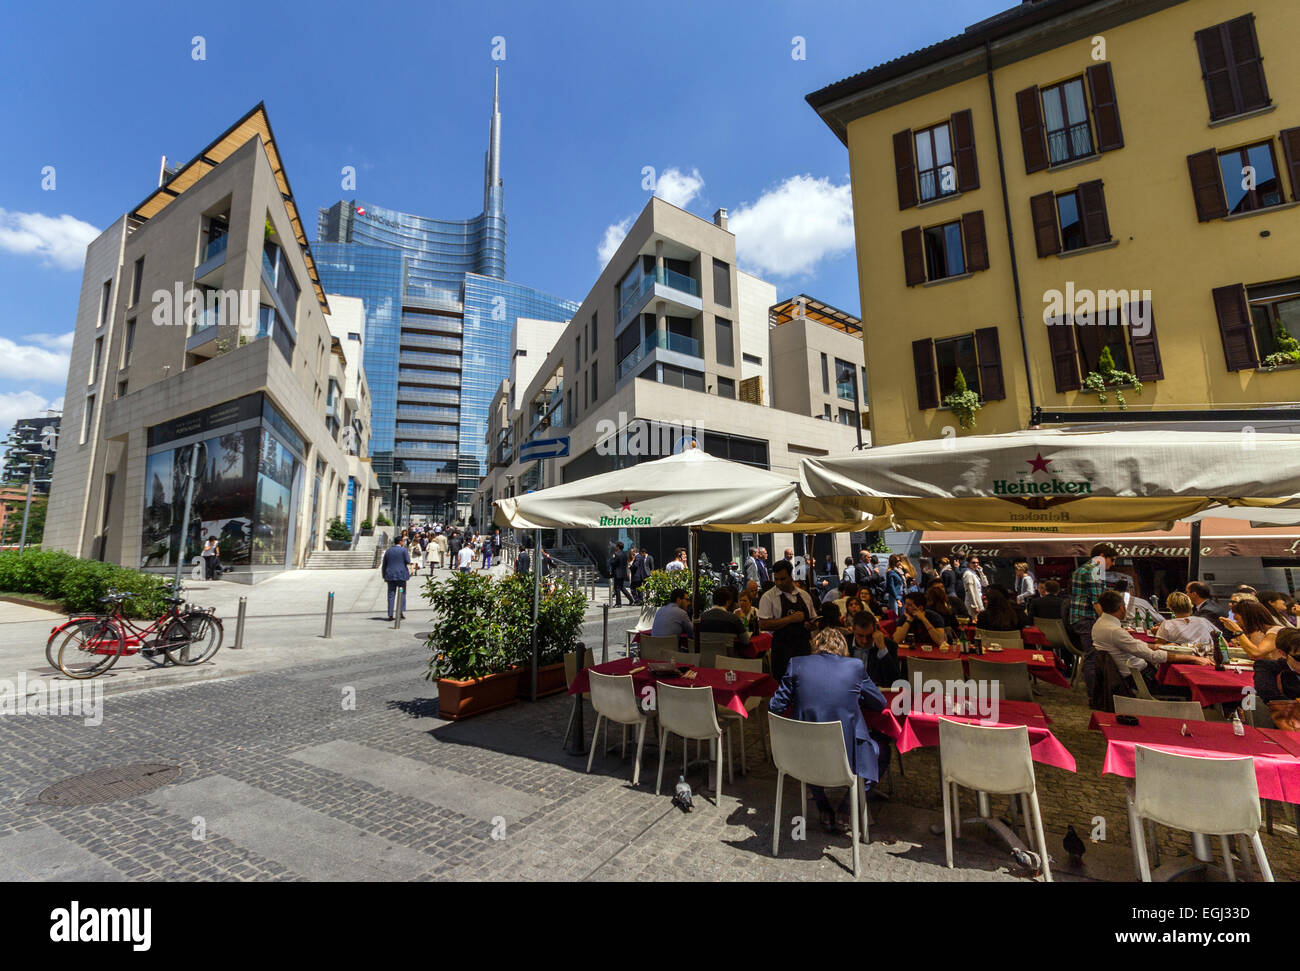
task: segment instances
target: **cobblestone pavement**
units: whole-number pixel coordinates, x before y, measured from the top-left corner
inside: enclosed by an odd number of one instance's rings
[[[421,678],[425,653],[414,642],[374,653],[213,681],[109,695],[98,728],[72,716],[9,716],[0,721],[0,879],[143,880],[851,880],[848,837],[824,834],[814,821],[803,840],[792,839],[787,817],[779,857],[771,856],[774,773],[767,762],[756,719],[748,728],[749,773],[724,784],[720,805],[706,788],[702,767],[688,777],[696,795],[696,811],[685,815],[653,791],[657,755],[646,754],[639,788],[630,788],[631,759],[620,759],[617,748],[584,773],[586,759],[564,754],[560,744],[572,706],[567,695],[518,705],[457,724],[437,719],[436,687]],[[1100,775],[1102,739],[1089,731],[1081,693],[1046,687],[1041,698],[1058,734],[1080,763],[1077,775],[1039,766],[1039,785],[1058,879],[1133,879],[1120,781]],[[905,774],[894,773],[892,801],[872,804],[871,843],[862,848],[863,880],[1023,881],[1006,850],[971,826],[956,843],[957,869],[945,868],[943,840],[928,829],[939,817],[935,753],[925,750],[905,755]],[[181,778],[146,795],[85,807],[54,807],[36,801],[43,789],[59,780],[98,768],[142,762],[177,763]],[[1278,880],[1300,877],[1296,838],[1284,806],[1274,835],[1263,837]],[[1067,822],[1086,836],[1097,814],[1107,821],[1107,839],[1090,845],[1083,870],[1069,870],[1059,843]],[[788,817],[798,812],[798,785],[791,782],[784,793]],[[1186,838],[1161,832],[1165,849],[1186,848]],[[669,765],[680,771],[680,748]]]

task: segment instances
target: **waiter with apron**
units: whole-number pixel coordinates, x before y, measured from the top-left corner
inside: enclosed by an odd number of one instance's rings
[[[808,655],[811,651],[811,637],[807,624],[817,616],[815,607],[809,594],[794,584],[792,563],[782,559],[771,568],[775,586],[762,595],[759,606],[759,621],[761,630],[772,632],[771,662],[773,675],[778,681],[782,679],[791,658]]]

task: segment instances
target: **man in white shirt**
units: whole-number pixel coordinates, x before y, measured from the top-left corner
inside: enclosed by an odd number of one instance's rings
[[[457,554],[457,566],[461,573],[469,573],[474,556],[474,549],[468,542],[460,548]]]
[[[1122,594],[1115,591],[1104,591],[1097,602],[1102,612],[1092,628],[1092,645],[1094,650],[1111,654],[1121,675],[1134,677],[1142,675],[1151,687],[1155,687],[1155,671],[1161,665],[1167,663],[1191,663],[1203,665],[1213,665],[1211,658],[1156,648],[1136,638],[1121,626],[1126,607]]]
[[[775,585],[760,597],[758,612],[761,631],[772,631],[773,643],[771,654],[772,674],[779,681],[783,677],[790,658],[810,654],[811,638],[807,623],[818,616],[816,606],[808,592],[794,584],[792,563],[785,559],[773,565],[772,574]]]
[[[675,572],[687,569],[687,553],[685,549],[679,548],[675,553],[674,559],[669,562],[665,567],[665,572]]]
[[[973,623],[983,609],[983,598],[982,594],[984,583],[981,582],[983,576],[977,556],[970,556],[967,561],[968,569],[962,574],[963,598],[970,619]]]

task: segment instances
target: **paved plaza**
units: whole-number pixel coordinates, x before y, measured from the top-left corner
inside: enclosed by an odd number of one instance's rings
[[[778,859],[771,854],[775,776],[754,721],[746,738],[751,772],[726,784],[718,805],[699,768],[690,774],[696,808],[688,816],[653,791],[657,755],[646,754],[639,788],[631,788],[631,758],[620,758],[617,746],[586,775],[584,758],[566,754],[560,744],[572,706],[567,694],[519,705],[456,724],[439,719],[435,685],[422,678],[426,651],[412,636],[429,613],[413,607],[401,632],[382,623],[382,585],[372,570],[335,576],[300,571],[250,588],[218,584],[195,599],[219,603],[247,595],[250,607],[245,653],[223,650],[208,670],[158,671],[119,661],[97,727],[74,716],[11,715],[0,720],[0,880],[852,880],[848,838],[823,833],[814,819],[803,840],[793,840],[787,817]],[[1055,875],[1060,880],[1131,880],[1133,875],[1121,781],[1100,774],[1104,740],[1088,730],[1083,691],[1043,686],[1040,702],[1078,763],[1078,773],[1036,766]],[[893,798],[872,804],[871,844],[863,847],[863,880],[952,881],[1025,880],[1006,849],[971,826],[956,843],[957,868],[945,867],[943,839],[929,830],[940,818],[934,749],[909,752],[884,788]],[[97,769],[140,763],[180,766],[180,777],[146,794],[95,805],[48,806],[37,798],[53,783]],[[42,623],[2,607],[4,678],[21,655],[30,679],[44,670]],[[1278,881],[1300,878],[1300,855],[1289,807],[1278,807],[1274,833],[1263,838]],[[1088,839],[1098,816],[1105,820],[1105,841],[1089,844],[1083,868],[1070,868],[1060,843],[1067,824]],[[325,589],[341,591],[333,641],[319,638]],[[626,608],[610,612],[614,657],[637,612]],[[1186,851],[1188,837],[1161,831],[1164,851]],[[600,610],[594,609],[584,635],[599,648]],[[798,813],[798,785],[786,785],[786,817]],[[223,606],[230,639],[234,619]]]

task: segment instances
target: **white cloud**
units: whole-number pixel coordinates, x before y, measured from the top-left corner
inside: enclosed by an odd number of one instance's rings
[[[602,269],[606,266],[627,234],[634,217],[628,217],[620,221],[609,225],[606,229],[603,237],[598,246],[598,258]]]
[[[7,338],[0,337],[0,377],[19,379],[28,382],[48,383],[62,386],[66,383],[73,335],[70,333],[58,336],[39,334],[26,337],[35,344],[19,344]]]
[[[97,228],[68,214],[53,217],[40,213],[13,212],[0,209],[0,249],[23,255],[39,255],[44,264],[66,270],[79,269],[84,265],[86,246],[101,234]]]
[[[675,168],[668,168],[658,177],[654,194],[670,204],[684,209],[699,193],[704,185],[704,181],[698,170],[693,168],[689,174]]]
[[[7,435],[19,419],[42,417],[47,409],[61,409],[63,402],[62,396],[51,401],[43,396],[29,390],[0,393],[0,435]]]
[[[768,190],[753,204],[743,204],[729,215],[729,229],[736,235],[738,259],[763,274],[778,277],[792,277],[810,273],[821,260],[836,256],[854,247],[851,184],[835,185],[827,178],[815,179],[810,175],[795,175]]]

